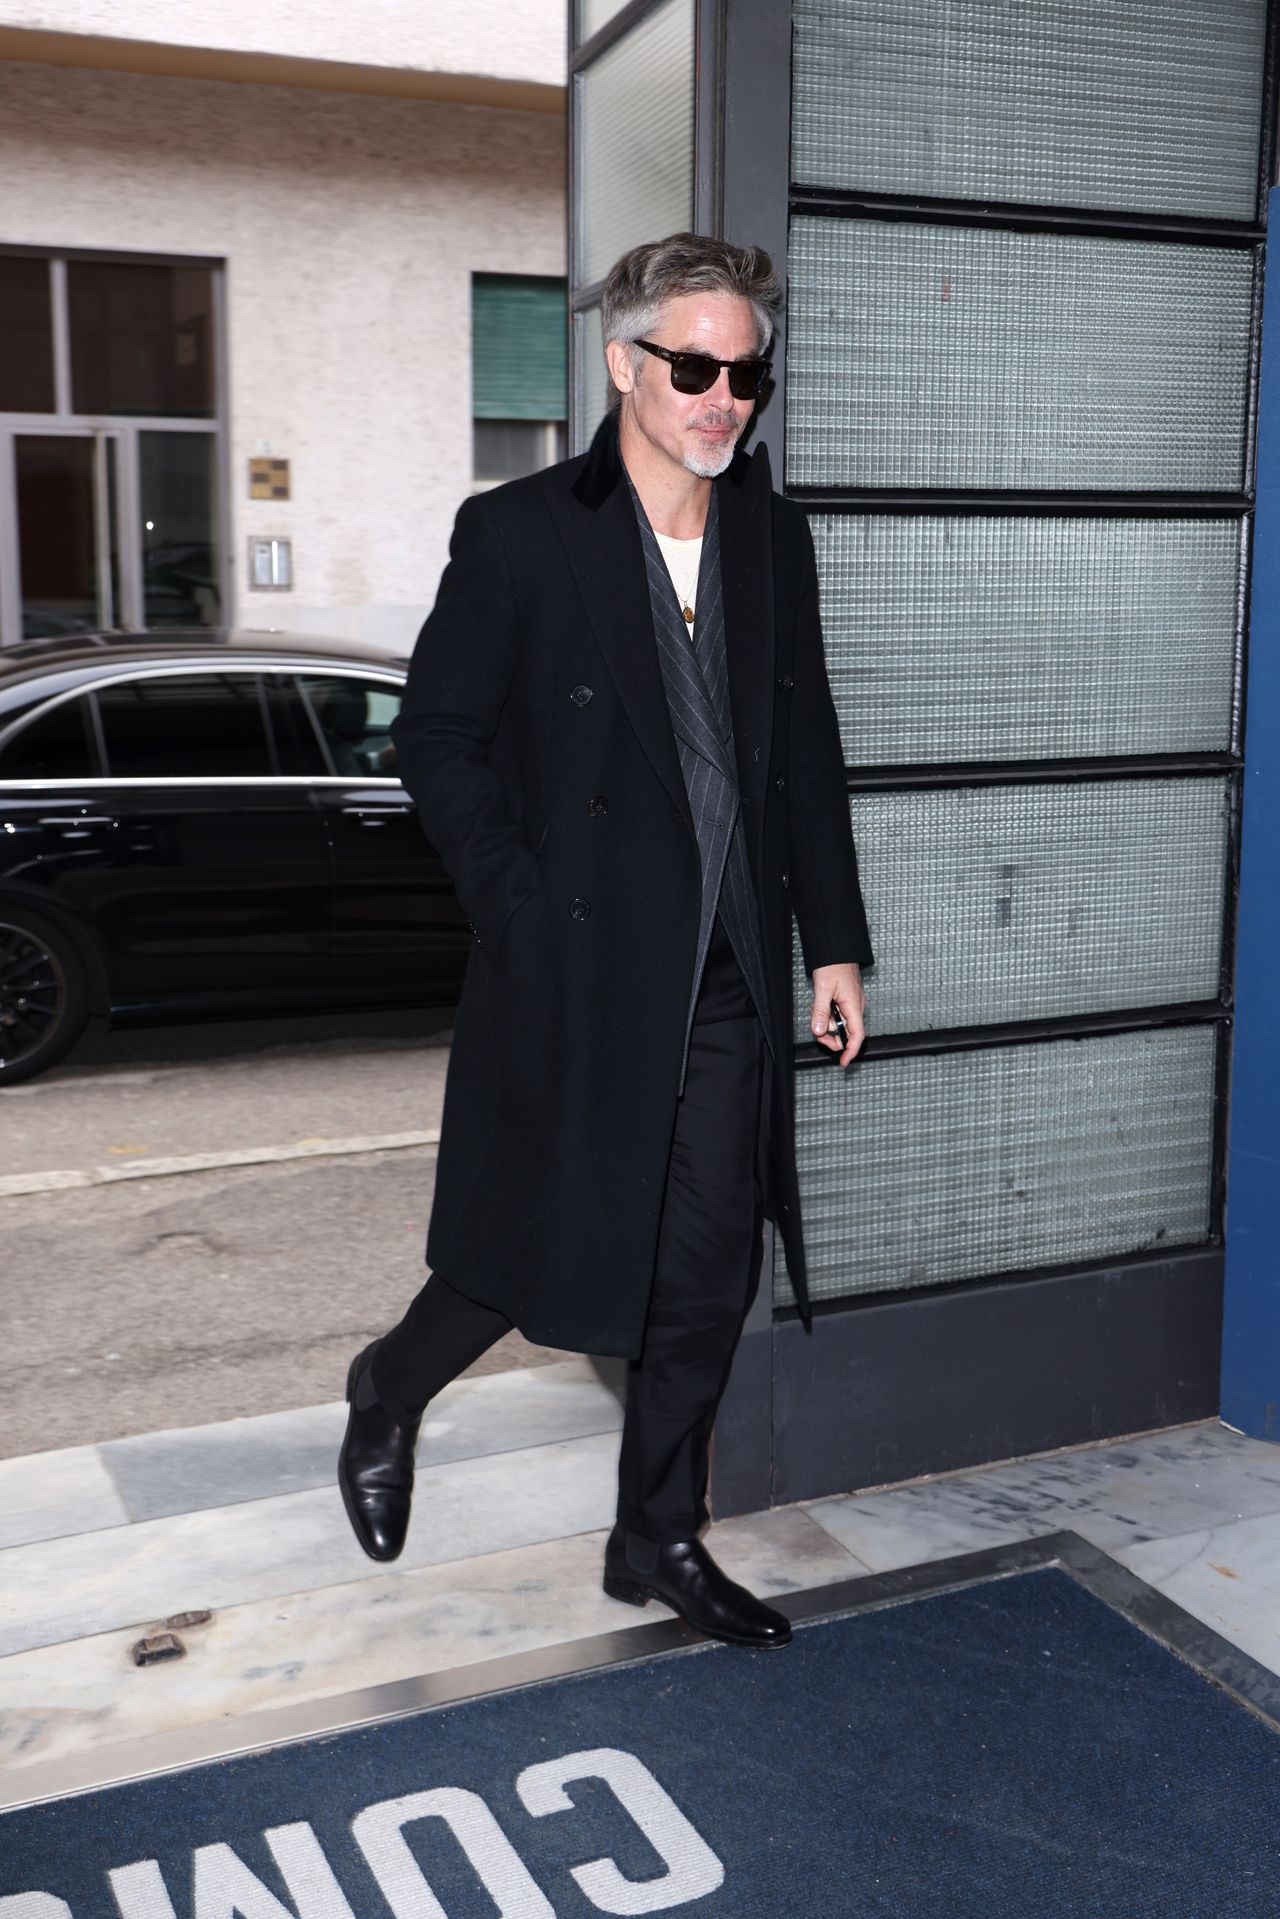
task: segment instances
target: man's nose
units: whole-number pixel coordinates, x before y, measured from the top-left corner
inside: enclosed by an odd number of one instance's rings
[[[722,366],[719,370],[717,378],[706,397],[711,402],[723,410],[731,410],[734,405],[734,398],[729,383],[729,375],[727,367]]]

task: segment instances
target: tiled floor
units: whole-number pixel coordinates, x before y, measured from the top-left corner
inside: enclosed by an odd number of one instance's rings
[[[577,1358],[530,1371],[463,1380],[441,1397],[425,1430],[410,1544],[392,1569],[374,1566],[355,1547],[331,1476],[344,1410],[334,1405],[0,1463],[0,1765],[21,1767],[175,1728],[194,1726],[636,1624],[639,1616],[600,1592],[600,1553],[612,1510],[620,1412],[618,1368]],[[1280,1672],[1280,1450],[1209,1423],[774,1512],[715,1526],[710,1542],[727,1571],[763,1593],[798,1590],[1069,1527],[1097,1544],[1270,1669]],[[170,1613],[209,1607],[211,1622],[183,1631],[186,1658],[140,1669],[129,1658],[135,1639]]]
[[[864,1564],[877,1572],[1064,1528],[1094,1543],[1270,1670],[1280,1673],[1280,1447],[1246,1438],[1212,1420],[1198,1424],[926,1481],[885,1492],[830,1499],[810,1505],[807,1511]]]

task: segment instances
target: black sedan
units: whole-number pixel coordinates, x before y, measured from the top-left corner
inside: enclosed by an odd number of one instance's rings
[[[144,636],[87,636],[23,644],[0,653],[0,1086],[29,1077],[64,1055],[94,1013],[120,1024],[358,1007],[455,1004],[472,937],[445,873],[396,777],[389,730],[402,694],[407,660],[346,642],[206,629]]]

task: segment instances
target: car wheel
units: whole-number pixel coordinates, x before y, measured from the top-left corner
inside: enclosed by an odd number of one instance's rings
[[[32,1077],[62,1058],[83,1032],[89,1016],[89,987],[84,965],[72,941],[58,927],[22,907],[0,902],[0,1088]]]

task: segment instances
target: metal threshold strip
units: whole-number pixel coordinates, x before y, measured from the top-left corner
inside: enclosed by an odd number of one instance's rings
[[[437,1707],[523,1689],[557,1679],[641,1663],[659,1654],[708,1651],[716,1644],[671,1619],[308,1702],[127,1742],[13,1772],[0,1782],[0,1812],[41,1804],[405,1717]],[[1066,1530],[936,1561],[770,1598],[798,1626],[861,1611],[888,1607],[1004,1577],[1055,1566],[1280,1733],[1280,1678],[1080,1536]]]

